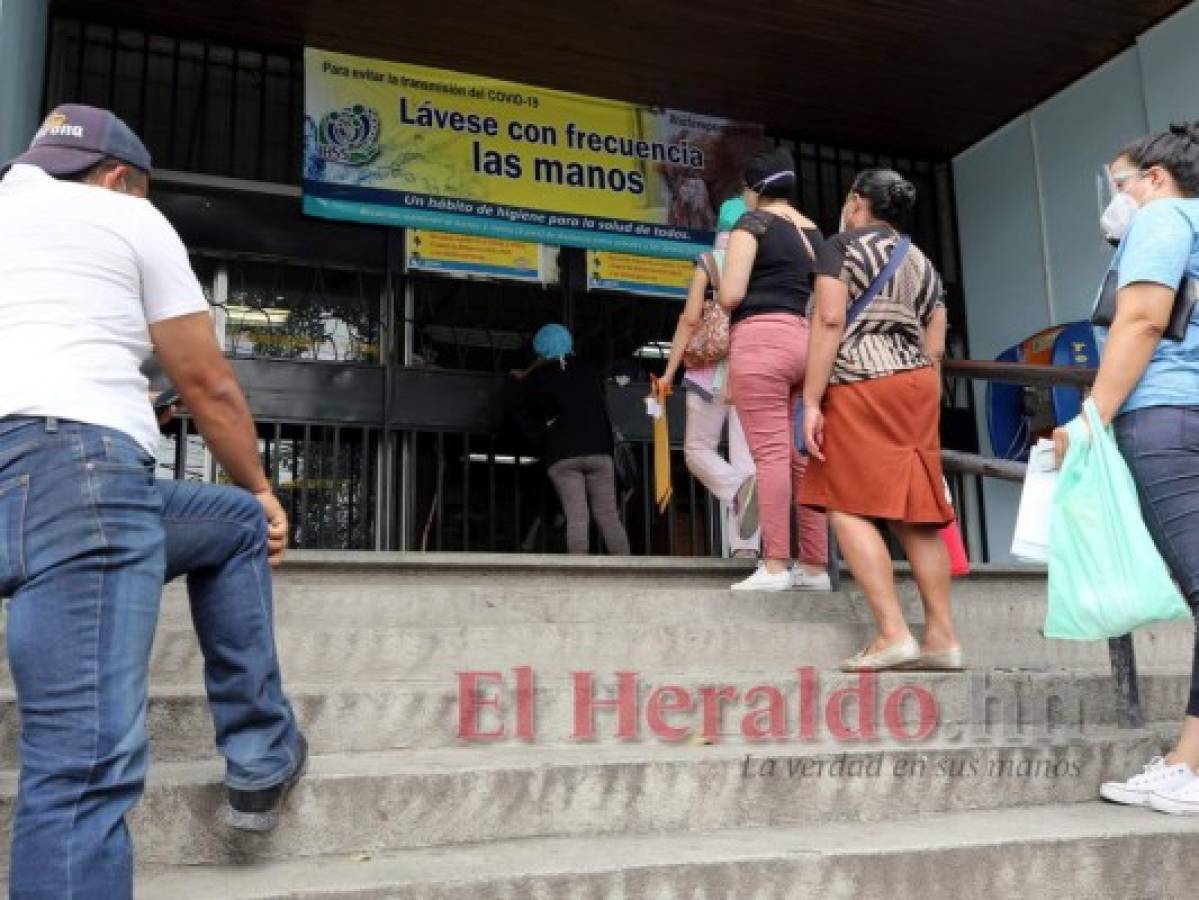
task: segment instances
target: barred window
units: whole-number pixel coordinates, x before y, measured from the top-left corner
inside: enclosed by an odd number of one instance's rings
[[[157,168],[278,183],[299,183],[303,108],[302,58],[299,52],[289,55],[155,34],[109,25],[58,17],[52,22],[48,52],[45,107],[74,102],[110,108],[144,139]]]

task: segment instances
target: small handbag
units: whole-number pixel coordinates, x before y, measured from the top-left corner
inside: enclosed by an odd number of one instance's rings
[[[716,297],[720,284],[719,266],[713,253],[707,251],[700,256],[697,264],[703,267],[709,281],[709,291],[703,302],[701,320],[688,342],[683,355],[684,365],[698,367],[721,361],[728,355],[730,342],[730,324],[729,315],[718,303]]]

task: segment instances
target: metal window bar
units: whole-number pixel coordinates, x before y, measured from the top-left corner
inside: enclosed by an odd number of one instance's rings
[[[87,26],[80,22],[77,38],[78,44],[77,48],[76,77],[73,96],[76,100],[82,97],[84,78],[85,58],[87,43]]]
[[[641,443],[641,490],[643,505],[643,532],[644,536],[643,553],[647,555],[652,555],[652,514],[651,510],[652,506],[651,496],[652,492],[649,488],[650,464],[649,443]]]
[[[268,55],[260,52],[259,57],[258,88],[258,128],[257,135],[258,141],[255,159],[255,170],[259,179],[265,180],[266,166],[266,124],[268,68]]]
[[[115,27],[109,31],[110,38],[108,45],[107,100],[106,107],[111,110],[115,107],[117,72],[117,54],[118,35]]]
[[[230,99],[228,113],[228,164],[226,170],[231,176],[236,176],[236,150],[239,133],[237,118],[240,60],[240,52],[239,48],[233,48],[230,66]]]
[[[470,525],[471,515],[470,494],[471,456],[470,445],[470,434],[465,432],[462,436],[463,443],[462,450],[463,470],[462,474],[463,482],[461,490],[462,496],[462,548],[465,552],[470,550]]]
[[[306,423],[303,427],[303,450],[301,458],[294,463],[294,476],[300,483],[299,509],[297,514],[301,543],[308,544],[309,524],[311,512],[309,504],[310,496],[310,483],[312,479],[312,456],[311,425]]]
[[[286,120],[287,136],[288,181],[299,182],[302,165],[302,143],[297,134],[297,121],[303,121],[303,107],[302,96],[298,102],[296,87],[302,76],[302,60],[293,59],[289,60],[288,100]],[[297,76],[297,67],[301,70]]]
[[[279,487],[280,463],[282,439],[282,422],[274,422],[273,440],[270,445],[270,457],[269,476],[271,481],[273,492],[278,493]]]
[[[490,435],[488,445],[488,488],[489,492],[488,515],[488,548],[490,552],[495,552],[497,548],[496,539],[496,476],[495,443],[494,435]]]
[[[521,478],[522,462],[521,456],[518,452],[515,456],[515,464],[513,468],[514,495],[513,510],[513,535],[514,547],[518,550],[522,548],[522,522],[521,518],[522,494]]]
[[[664,555],[670,556],[674,555],[675,545],[675,519],[677,510],[675,493],[672,489],[665,513],[666,518],[667,548]],[[657,506],[656,499],[654,506]]]
[[[184,416],[179,416],[177,428],[174,458],[174,471],[173,476],[175,480],[186,480],[186,469],[188,445],[188,432],[189,418]]]
[[[341,433],[341,427],[334,425],[332,429],[332,469],[331,474],[332,484],[335,485],[333,501],[336,505],[340,501],[341,493],[341,445],[340,441]],[[325,524],[322,534],[322,544],[326,547],[330,547],[340,543],[338,532],[338,517],[333,514]],[[352,543],[352,520],[350,520],[347,536],[347,542]]]
[[[177,102],[179,95],[180,53],[179,40],[172,40],[172,67],[170,96]],[[169,130],[168,147],[168,158],[172,166],[177,165],[177,149],[176,136],[178,132],[177,121],[172,111],[172,126]],[[174,109],[174,102],[170,108]]]
[[[444,503],[445,473],[445,432],[437,432],[436,481],[435,506],[436,510],[436,549],[441,552],[444,548]]]
[[[149,86],[150,40],[149,32],[142,32],[142,63],[138,122],[137,134],[144,134],[147,116]]]
[[[372,479],[371,469],[376,455],[372,451],[371,429],[364,426],[361,430],[361,444],[358,452],[361,458],[361,465],[356,467],[351,465],[351,471],[359,470],[359,489],[360,493],[356,519],[361,522],[362,536],[357,545],[364,550],[370,545],[371,523],[374,517],[370,514],[369,501],[369,490]],[[348,527],[348,534],[350,541],[355,531],[355,518],[351,512]],[[356,492],[351,490],[351,497]]]
[[[205,130],[202,126],[207,111],[210,89],[211,46],[204,41],[202,55],[200,80],[193,112],[187,149],[186,168],[191,171],[206,171],[201,137]]]

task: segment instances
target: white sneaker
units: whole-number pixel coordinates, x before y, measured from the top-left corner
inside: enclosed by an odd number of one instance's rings
[[[773,574],[769,572],[764,563],[759,563],[758,568],[746,578],[732,585],[730,590],[737,591],[779,592],[789,590],[792,585],[792,576],[789,569],[785,569],[778,573]]]
[[[1182,787],[1199,780],[1199,776],[1186,764],[1169,765],[1163,757],[1156,757],[1144,767],[1143,773],[1134,776],[1124,782],[1106,782],[1101,785],[1100,794],[1102,798],[1116,803],[1139,806],[1149,806],[1152,797],[1157,793],[1167,792],[1171,794]],[[1195,802],[1195,811],[1199,813],[1199,795]]]
[[[804,571],[801,565],[796,564],[791,567],[792,588],[796,590],[809,591],[832,591],[830,574],[826,570],[816,574],[810,574]]]
[[[1155,810],[1162,812],[1179,815],[1199,815],[1199,774],[1192,772],[1190,778],[1169,788],[1160,788],[1154,791],[1149,800],[1149,806]]]

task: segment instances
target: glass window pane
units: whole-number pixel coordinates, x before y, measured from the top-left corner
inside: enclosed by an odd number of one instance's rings
[[[415,364],[432,367],[502,373],[528,364],[532,333],[544,323],[561,320],[562,300],[560,291],[535,285],[467,280],[429,276],[413,276],[415,296]]]
[[[380,362],[380,299],[383,286],[383,276],[337,269],[307,267],[285,263],[235,260],[229,263],[229,293],[226,314],[226,353],[237,357],[368,363]]]

